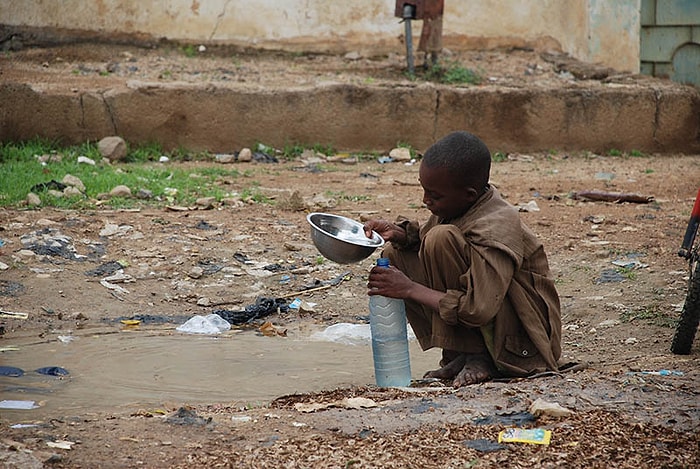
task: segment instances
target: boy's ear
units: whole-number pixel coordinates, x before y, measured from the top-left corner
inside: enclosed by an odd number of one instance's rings
[[[477,190],[472,187],[468,187],[464,190],[466,191],[467,200],[470,202],[474,202],[479,198],[479,194]]]

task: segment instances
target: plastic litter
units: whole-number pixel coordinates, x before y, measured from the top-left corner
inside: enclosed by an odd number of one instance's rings
[[[288,312],[289,306],[284,298],[270,298],[262,297],[257,299],[255,304],[246,306],[244,310],[240,311],[222,310],[215,310],[212,314],[217,314],[231,324],[239,324],[248,323],[252,321],[278,312],[283,313]]]
[[[334,342],[349,345],[367,345],[371,344],[371,339],[370,324],[337,323],[326,328],[325,330],[316,332],[311,335],[311,340]],[[409,324],[408,326],[408,337],[409,341],[415,339],[415,335]]]
[[[22,369],[10,366],[0,366],[0,376],[16,377],[20,377],[25,373]]]
[[[52,376],[65,376],[69,375],[69,371],[61,367],[55,366],[50,366],[48,367],[44,367],[36,369],[35,371],[40,374]]]
[[[370,324],[364,324],[338,323],[327,327],[325,330],[313,333],[311,336],[312,340],[332,342],[350,345],[369,345],[371,341]]]
[[[627,374],[631,374],[652,375],[659,376],[682,376],[685,374],[681,371],[673,370],[662,369],[657,371],[651,371],[631,372]]]
[[[489,416],[479,417],[474,419],[474,423],[477,425],[491,425],[495,424],[506,425],[525,425],[534,422],[537,418],[529,412],[523,411],[519,412],[502,413]]]
[[[220,316],[216,314],[210,314],[206,316],[197,315],[191,318],[183,324],[177,327],[176,330],[180,332],[194,334],[218,334],[230,330],[231,324]]]
[[[26,410],[33,409],[39,407],[35,403],[35,401],[21,400],[2,400],[0,403],[0,409],[5,409]]]
[[[535,416],[546,415],[556,417],[564,417],[572,415],[573,411],[560,405],[559,403],[546,401],[538,397],[529,407],[529,412]]]
[[[549,445],[551,438],[551,431],[543,429],[528,429],[510,428],[500,432],[498,438],[498,443],[507,442],[514,442],[534,444]]]
[[[464,441],[465,446],[480,452],[492,452],[500,450],[505,449],[505,446],[487,439],[476,439],[472,440],[468,440]]]

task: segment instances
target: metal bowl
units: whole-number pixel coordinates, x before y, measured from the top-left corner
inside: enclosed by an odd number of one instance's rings
[[[356,263],[368,257],[379,247],[384,246],[384,241],[378,233],[372,231],[372,238],[367,238],[364,232],[363,225],[356,221],[342,216],[323,213],[312,213],[307,216],[307,220],[311,226],[311,238],[318,251],[326,258],[340,264]]]

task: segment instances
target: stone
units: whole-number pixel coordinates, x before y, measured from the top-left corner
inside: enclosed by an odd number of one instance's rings
[[[241,162],[248,162],[252,161],[252,151],[248,148],[242,148],[239,153],[238,156],[238,161]]]
[[[38,195],[35,194],[31,192],[27,194],[26,199],[25,199],[28,206],[40,206],[41,204],[41,200]]]
[[[35,156],[39,162],[43,164],[50,163],[60,163],[62,160],[62,156],[61,154],[57,154],[51,153],[53,154],[44,154],[40,156],[36,155]]]
[[[188,275],[189,277],[194,279],[198,279],[202,277],[204,273],[204,271],[201,267],[197,266],[195,266],[189,271]]]
[[[76,188],[81,192],[85,192],[86,188],[83,182],[77,177],[70,174],[66,174],[63,178],[61,182],[66,185]]]
[[[137,191],[136,197],[139,199],[147,200],[153,198],[153,194],[152,191],[145,189],[142,188]]]
[[[390,157],[397,161],[409,161],[412,159],[410,149],[403,147],[399,147],[391,150],[389,154]]]
[[[245,205],[245,203],[238,197],[229,197],[221,199],[221,203],[225,206],[234,207],[241,207]]]
[[[216,197],[201,197],[203,198],[198,198],[195,203],[197,207],[199,207],[205,209],[211,209],[213,208],[216,201]]]
[[[64,195],[62,191],[54,190],[55,189],[51,189],[47,191],[47,195],[57,198],[62,198]]]
[[[82,193],[77,187],[69,186],[63,190],[63,195],[68,197],[73,196],[78,196],[83,195],[83,191]]]
[[[53,226],[57,224],[58,223],[54,221],[49,219],[43,218],[39,219],[35,222],[36,227],[37,226],[42,227],[48,227]]]
[[[112,197],[131,197],[132,195],[130,188],[124,185],[118,185],[111,190],[109,194]]]
[[[94,160],[88,157],[82,155],[77,158],[77,162],[80,164],[87,164],[93,166],[97,165],[96,164]]]
[[[110,161],[110,162],[121,161],[125,159],[127,155],[127,146],[125,141],[121,137],[113,136],[103,138],[103,139],[98,142],[98,148],[102,156]]]
[[[234,163],[236,159],[235,155],[231,154],[216,154],[215,157],[215,162],[225,164]]]

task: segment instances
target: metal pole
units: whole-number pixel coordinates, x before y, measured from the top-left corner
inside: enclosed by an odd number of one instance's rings
[[[411,20],[414,15],[414,7],[409,4],[405,4],[403,8],[403,17],[405,25],[406,50],[408,71],[410,75],[414,75],[415,70],[414,65],[414,60],[412,50],[412,35]]]

